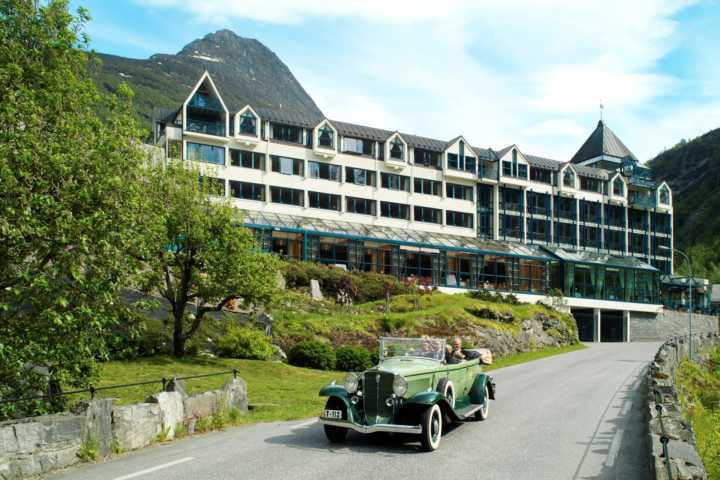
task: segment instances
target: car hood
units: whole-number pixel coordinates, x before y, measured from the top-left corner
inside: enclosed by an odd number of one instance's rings
[[[384,360],[377,366],[371,369],[367,370],[368,372],[381,371],[390,372],[405,377],[442,370],[446,368],[444,364],[434,360],[418,358],[395,358]]]

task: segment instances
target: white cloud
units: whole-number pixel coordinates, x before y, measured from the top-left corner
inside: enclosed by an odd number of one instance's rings
[[[497,147],[516,142],[526,152],[562,159],[570,158],[596,124],[600,100],[605,103],[610,126],[642,159],[650,156],[680,136],[687,136],[700,125],[713,126],[712,106],[720,102],[718,88],[707,87],[702,105],[688,101],[671,109],[656,108],[663,98],[690,86],[658,66],[660,60],[678,44],[675,14],[695,0],[616,0],[594,1],[544,0],[454,0],[440,3],[436,1],[356,0],[328,2],[324,0],[143,0],[144,5],[180,9],[213,27],[231,27],[235,21],[252,20],[276,24],[288,29],[332,29],[340,32],[335,45],[324,46],[332,51],[332,64],[327,68],[304,67],[320,52],[312,45],[290,57],[276,40],[275,51],[301,78],[302,83],[329,117],[441,138],[463,134],[476,145]],[[709,49],[705,59],[709,66],[698,67],[696,71],[718,72]],[[679,127],[678,121],[690,122]]]

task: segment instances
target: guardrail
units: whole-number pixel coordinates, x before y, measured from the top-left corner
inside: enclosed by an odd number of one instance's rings
[[[667,471],[668,479],[672,480],[674,479],[670,462],[669,445],[669,437],[666,432],[662,412],[663,411],[662,396],[660,392],[656,389],[654,389],[655,403],[655,408],[657,412],[662,434],[660,437],[660,443],[662,444],[663,454]]]
[[[237,369],[204,374],[175,377],[168,379],[164,377],[160,379],[126,384],[122,384],[97,387],[90,386],[89,388],[66,391],[59,391],[46,394],[8,399],[0,399],[0,404],[15,403],[37,400],[49,400],[60,397],[85,393],[90,393],[90,398],[94,399],[97,392],[102,391],[148,385],[158,384],[162,386],[162,390],[164,391],[169,381],[174,380],[189,380],[193,379],[232,374],[233,378],[237,378],[238,373]]]

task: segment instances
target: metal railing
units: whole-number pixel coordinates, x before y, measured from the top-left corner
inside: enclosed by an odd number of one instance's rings
[[[660,437],[660,442],[662,446],[663,454],[667,471],[668,479],[672,480],[673,478],[672,469],[670,461],[669,448],[669,437],[666,432],[663,420],[663,401],[661,393],[656,389],[654,389],[655,402],[655,406],[661,429],[662,434]]]
[[[62,391],[39,395],[15,398],[0,399],[0,404],[25,402],[23,401],[43,400],[48,401],[60,397],[86,393],[90,393],[90,398],[94,399],[97,392],[115,389],[126,388],[157,384],[161,385],[164,392],[169,382],[175,380],[189,380],[193,379],[232,374],[236,380],[238,373],[238,369],[233,369],[213,373],[166,378],[164,377],[160,379],[126,384],[121,384],[97,387],[91,386],[89,388],[66,391]]]

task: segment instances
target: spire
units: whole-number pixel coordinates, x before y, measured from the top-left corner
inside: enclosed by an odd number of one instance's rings
[[[620,159],[629,156],[636,159],[634,155],[625,145],[603,121],[602,117],[603,107],[601,102],[601,107],[600,111],[601,117],[595,129],[572,158],[570,163],[580,163],[593,158],[604,156],[614,157]]]

